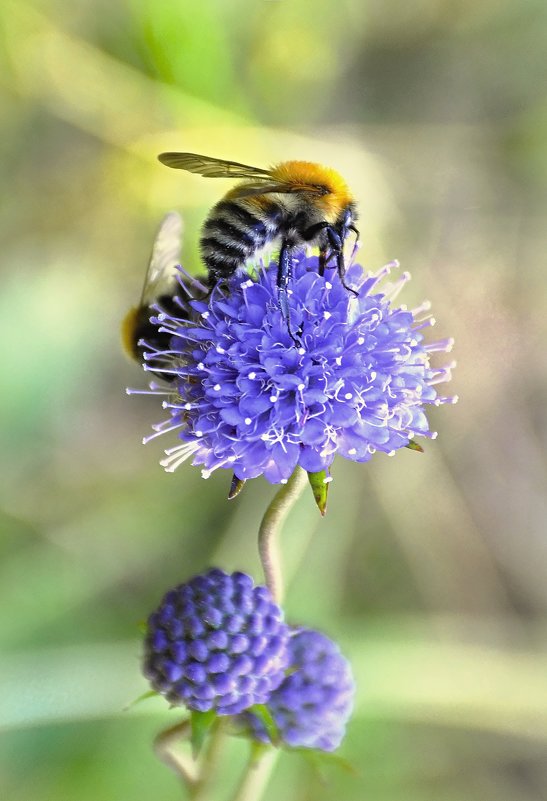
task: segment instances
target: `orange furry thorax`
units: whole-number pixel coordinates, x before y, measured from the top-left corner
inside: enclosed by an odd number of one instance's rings
[[[294,194],[301,193],[305,196],[308,189],[310,203],[323,213],[324,219],[332,223],[348,205],[353,202],[353,197],[344,179],[333,169],[316,163],[304,161],[286,161],[273,166],[270,172],[273,182],[279,181],[280,184],[294,186]],[[247,199],[249,204],[262,208],[268,208],[276,203],[269,191],[263,195],[259,194]],[[226,194],[225,198],[237,197],[239,189],[249,183],[243,180],[240,184]]]
[[[347,195],[348,202],[352,199],[349,190],[344,180],[335,170],[316,163],[301,161],[287,161],[276,165],[271,168],[272,177],[283,182],[310,187],[321,186],[325,188],[329,193]]]
[[[340,174],[333,169],[320,164],[304,161],[287,161],[273,166],[271,170],[272,176],[276,179],[302,187],[302,192],[308,187],[314,188],[319,186],[325,190],[325,194],[315,196],[314,201],[318,206],[323,208],[327,214],[336,216],[352,202],[353,198],[346,183]]]

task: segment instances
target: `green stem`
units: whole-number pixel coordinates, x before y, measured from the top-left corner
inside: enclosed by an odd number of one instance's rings
[[[234,794],[230,801],[258,801],[260,798],[268,782],[279,755],[279,749],[270,748],[257,759],[252,749],[250,758],[244,773]]]
[[[216,777],[223,745],[226,739],[226,735],[221,720],[217,719],[200,763],[197,781],[191,786],[189,798],[193,801],[206,801],[210,796],[210,791]]]
[[[154,741],[154,750],[159,759],[160,759],[177,774],[187,788],[191,788],[197,782],[197,773],[195,763],[190,756],[180,752],[180,743],[189,739],[190,731],[190,723],[188,719],[184,721],[166,729],[158,734]]]
[[[283,596],[282,570],[279,546],[279,533],[291,509],[299,498],[308,482],[307,472],[298,466],[286,484],[281,486],[268,507],[261,521],[258,536],[258,549],[266,583],[275,602],[280,603]],[[245,770],[232,797],[232,801],[258,801],[266,786],[279,756],[279,748],[251,748],[251,754]]]
[[[290,510],[301,494],[308,481],[306,471],[301,468],[297,467],[286,484],[281,486],[268,507],[261,522],[258,535],[258,548],[266,583],[275,601],[279,604],[283,596],[283,587],[281,563],[278,539],[279,532]]]
[[[224,737],[221,721],[217,721],[211,733],[203,753],[198,761],[181,751],[181,745],[190,739],[191,727],[188,719],[161,732],[155,739],[154,748],[158,757],[176,773],[187,789],[188,797],[192,801],[206,801],[219,763],[222,744]]]

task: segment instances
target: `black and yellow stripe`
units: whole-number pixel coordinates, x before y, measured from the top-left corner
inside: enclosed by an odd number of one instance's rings
[[[224,199],[215,205],[204,225],[200,242],[202,257],[214,280],[227,277],[268,243],[279,236],[283,214],[278,203],[258,204],[250,199]]]

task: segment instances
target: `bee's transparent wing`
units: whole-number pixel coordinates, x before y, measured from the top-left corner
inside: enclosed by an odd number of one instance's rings
[[[183,229],[183,221],[179,212],[171,211],[163,218],[154,241],[141,295],[140,306],[147,306],[154,302],[161,294],[169,294],[177,282],[179,273],[177,268],[180,263],[180,257]]]
[[[175,169],[181,169],[207,177],[227,177],[253,180],[258,181],[271,179],[271,171],[239,163],[191,153],[167,152],[158,156],[159,161],[165,165]]]
[[[243,183],[233,188],[228,194],[230,199],[249,197],[274,193],[281,194],[293,194],[298,193],[319,194],[323,194],[323,187],[285,182],[278,182],[276,183],[265,183],[261,184]]]
[[[315,194],[322,194],[322,187],[314,187],[307,184],[299,184],[281,181],[273,176],[271,171],[242,164],[237,162],[224,160],[190,153],[168,152],[158,155],[160,162],[172,168],[181,169],[207,177],[230,177],[236,179],[244,179],[242,183],[230,191],[229,196],[233,198],[251,197],[265,194],[280,193],[285,194],[303,192]]]

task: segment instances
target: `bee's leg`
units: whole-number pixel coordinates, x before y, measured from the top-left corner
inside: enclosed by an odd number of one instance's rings
[[[311,241],[319,234],[330,226],[329,222],[322,221],[311,226],[302,233],[302,238],[307,241]],[[323,276],[328,262],[332,255],[332,251],[329,250],[325,243],[320,244],[319,263],[319,267],[318,271],[321,276]]]
[[[209,270],[207,284],[208,290],[206,294],[199,299],[208,301],[212,298],[214,293],[222,295],[228,291],[228,287],[227,285],[229,278],[227,275]]]
[[[211,295],[216,287],[221,283],[222,279],[221,275],[215,271],[209,268],[206,285],[208,286],[208,291],[205,297],[207,300]]]
[[[288,332],[296,346],[301,346],[301,342],[293,333],[291,327],[287,288],[292,276],[292,247],[285,241],[283,241],[280,250],[277,277],[278,303],[281,313],[287,324]]]
[[[352,224],[347,227],[347,229],[352,231],[355,235],[355,239],[352,250],[350,260],[352,262],[359,246],[360,238],[360,233],[358,229]]]
[[[325,269],[331,254],[327,248],[321,246],[319,254],[319,267],[318,271],[320,276],[324,276]]]
[[[336,259],[337,268],[341,283],[349,291],[350,291],[357,296],[358,292],[356,291],[345,282],[345,277],[346,271],[343,247],[344,241],[334,227],[330,226],[326,229],[327,233],[328,239],[332,252]]]
[[[360,239],[360,233],[358,229],[352,224],[348,225],[346,230],[350,231],[355,234],[355,240],[353,249],[353,253],[354,253],[358,246]]]

